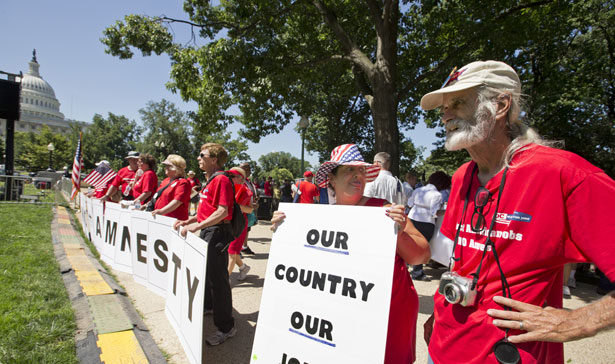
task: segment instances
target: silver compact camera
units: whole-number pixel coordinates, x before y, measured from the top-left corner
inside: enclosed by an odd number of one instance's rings
[[[472,290],[472,279],[470,278],[462,277],[454,272],[444,272],[441,277],[438,292],[443,295],[448,302],[452,304],[459,304],[463,306],[472,306],[475,302],[477,292],[475,286]]]

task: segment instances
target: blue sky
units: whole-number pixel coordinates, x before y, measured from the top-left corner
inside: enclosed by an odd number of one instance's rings
[[[184,103],[179,96],[166,89],[165,85],[169,80],[170,62],[167,56],[142,57],[138,51],[131,60],[121,60],[105,53],[103,44],[99,41],[105,28],[128,14],[164,15],[185,19],[181,0],[122,0],[92,1],[62,0],[58,1],[30,0],[2,0],[0,7],[2,18],[0,25],[0,70],[13,73],[27,72],[33,49],[36,47],[41,76],[52,86],[61,105],[60,110],[67,118],[90,122],[96,113],[106,116],[108,112],[125,116],[140,123],[139,109],[144,108],[148,101],[159,101],[164,98],[174,103],[184,111],[197,109],[196,103]],[[299,118],[280,133],[262,138],[259,144],[249,143],[249,153],[253,160],[272,151],[284,151],[301,158],[301,138],[293,129]],[[424,157],[428,156],[435,140],[435,129],[428,129],[422,121],[409,135],[417,146],[426,147]],[[175,26],[175,35],[179,41],[186,42],[189,38],[183,27]],[[317,165],[317,156],[306,153],[306,160]],[[240,128],[238,124],[229,129],[234,132]]]

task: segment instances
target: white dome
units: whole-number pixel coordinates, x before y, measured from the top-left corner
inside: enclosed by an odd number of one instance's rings
[[[53,89],[50,84],[43,79],[39,72],[39,65],[36,58],[36,51],[33,51],[33,55],[32,59],[29,63],[29,71],[23,76],[22,80],[21,105],[22,115],[34,116],[47,119],[58,120],[64,121],[64,116],[60,111],[60,103],[56,97]]]

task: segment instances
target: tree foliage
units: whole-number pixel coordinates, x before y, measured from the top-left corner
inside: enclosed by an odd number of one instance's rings
[[[269,176],[273,176],[273,171],[281,169],[285,169],[291,173],[290,179],[297,177],[303,176],[304,171],[301,170],[301,160],[293,156],[287,152],[271,152],[260,157],[259,160],[260,170],[258,175],[256,175],[258,178],[263,180]],[[311,168],[310,162],[304,161],[304,167],[306,170]]]
[[[50,153],[47,146],[51,143],[55,146],[52,154],[52,162],[51,167],[56,170],[61,170],[65,166],[71,167],[73,162],[76,145],[74,145],[70,142],[69,138],[59,133],[54,133],[44,124],[38,133],[34,132],[15,132],[15,163],[17,167],[25,169],[29,171],[37,171],[49,168],[49,161]]]
[[[452,67],[481,58],[508,59],[530,44],[554,41],[548,34],[540,31],[544,18],[561,19],[568,15],[572,1],[519,1],[486,3],[477,0],[401,2],[397,0],[333,1],[256,1],[223,1],[218,6],[203,0],[189,0],[183,5],[189,20],[131,15],[105,30],[103,39],[108,52],[121,58],[131,58],[131,46],[140,49],[144,55],[167,52],[172,60],[172,81],[169,86],[179,91],[184,99],[199,103],[198,113],[206,128],[239,120],[243,125],[243,135],[256,143],[264,135],[279,132],[295,114],[311,116],[316,122],[315,127],[332,141],[319,141],[317,135],[309,140],[308,146],[320,153],[344,142],[354,141],[364,146],[361,136],[370,137],[369,129],[373,130],[373,150],[389,152],[393,156],[395,172],[400,155],[399,131],[411,128],[424,114],[417,108],[421,95],[439,86]],[[187,24],[209,43],[203,46],[187,45],[172,39],[169,25],[178,22]],[[339,126],[355,113],[358,133]],[[226,113],[232,105],[239,105],[240,115]],[[371,117],[371,126],[365,116],[368,109]],[[362,102],[354,102],[359,94]]]
[[[124,165],[124,159],[128,152],[136,149],[141,134],[141,130],[135,122],[130,120],[124,116],[116,115],[110,112],[106,119],[102,116],[98,114],[94,115],[92,124],[90,124],[83,136],[83,144],[84,166],[87,170],[93,168],[97,162],[103,159],[108,160],[116,171]]]

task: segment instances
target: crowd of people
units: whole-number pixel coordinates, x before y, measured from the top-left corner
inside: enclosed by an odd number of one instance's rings
[[[467,150],[472,160],[460,167],[452,177],[437,170],[422,185],[414,172],[405,173],[403,182],[391,173],[391,156],[384,152],[377,153],[371,163],[365,161],[355,144],[340,145],[333,150],[330,158],[315,171],[305,171],[303,179],[294,183],[287,179],[277,190],[271,176],[260,186],[250,182],[251,167],[246,164],[224,170],[228,155],[222,144],[204,143],[197,159],[205,178],[202,184],[191,170],[185,174],[186,162],[181,156],[171,154],[162,162],[166,177],[159,186],[155,172],[156,160],[149,155],[130,152],[126,157],[127,162],[107,188],[95,191],[95,197],[111,201],[122,201],[129,206],[176,218],[175,228],[183,234],[200,231],[200,236],[208,242],[205,303],[204,314],[212,314],[218,331],[205,341],[211,345],[218,345],[236,334],[229,277],[236,264],[239,268],[239,280],[245,279],[251,268],[241,260],[241,253],[246,251],[248,230],[255,222],[254,212],[258,207],[258,189],[262,187],[265,196],[273,197],[276,189],[281,202],[334,204],[360,206],[387,206],[386,214],[399,226],[397,240],[385,357],[385,364],[411,364],[415,359],[416,326],[419,301],[412,281],[426,279],[422,264],[430,260],[430,244],[438,219],[442,226],[440,232],[453,243],[450,259],[434,297],[434,312],[425,325],[424,338],[428,345],[429,363],[564,363],[563,342],[584,338],[615,326],[615,292],[607,293],[615,279],[614,225],[610,223],[610,207],[615,204],[615,182],[599,169],[575,154],[554,148],[521,119],[521,82],[515,70],[501,61],[472,62],[452,73],[441,88],[425,95],[420,102],[424,110],[440,109],[446,133],[445,147],[449,150]],[[572,263],[594,263],[607,285],[604,298],[575,310],[563,310],[562,297],[571,284]],[[230,228],[235,200],[241,209],[246,227],[240,236],[234,237]],[[271,220],[273,230],[287,218],[277,210]],[[196,203],[196,215],[190,215],[190,203]]]

